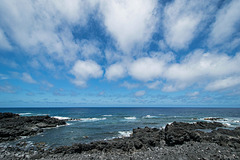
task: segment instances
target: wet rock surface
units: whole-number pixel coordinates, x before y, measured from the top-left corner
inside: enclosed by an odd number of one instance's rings
[[[8,113],[0,113],[0,142],[9,141],[17,139],[21,137],[22,136],[29,136],[34,135],[43,131],[43,128],[54,127],[58,126],[59,125],[65,125],[66,123],[65,121],[56,119],[49,116],[19,116],[18,114]]]
[[[226,129],[223,124],[216,122],[208,123],[210,122],[200,122],[192,123],[174,122],[169,124],[164,128],[159,129],[146,127],[133,129],[133,133],[130,137],[120,138],[112,139],[114,140],[97,141],[86,144],[77,143],[70,146],[63,146],[51,149],[42,144],[35,144],[27,149],[23,150],[27,147],[10,146],[10,147],[0,148],[0,155],[5,159],[83,159],[156,159],[240,159],[240,128],[236,128],[232,130]],[[198,129],[211,129],[211,132],[205,132]]]

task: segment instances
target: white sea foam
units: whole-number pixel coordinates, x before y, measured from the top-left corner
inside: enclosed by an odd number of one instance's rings
[[[124,119],[129,120],[136,120],[136,117],[124,117]]]
[[[157,118],[157,116],[145,115],[147,116],[142,117],[148,119],[154,118]]]
[[[232,125],[229,123],[223,123],[224,126],[229,127]]]
[[[132,133],[132,131],[121,131],[117,132],[119,133],[118,137],[121,138],[126,137],[130,137]]]
[[[19,113],[19,115],[31,115],[33,113]]]
[[[233,117],[223,118],[218,119],[214,120],[208,120],[212,118],[213,118],[213,119],[217,117],[205,117],[200,119],[203,120],[210,122],[213,121],[221,123],[227,127],[238,127],[240,124],[239,125],[240,121],[240,118]]]
[[[70,120],[72,118],[68,117],[56,116],[54,116],[52,117],[60,120]]]
[[[232,122],[236,123],[240,123],[240,121],[238,120],[233,120]]]
[[[107,117],[113,116],[111,115],[101,115]]]
[[[106,118],[80,118],[79,120],[84,122],[88,122],[97,121],[106,120]]]
[[[36,114],[39,116],[45,116],[49,114],[47,114]]]

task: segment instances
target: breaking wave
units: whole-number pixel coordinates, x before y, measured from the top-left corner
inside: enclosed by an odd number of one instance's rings
[[[129,120],[136,120],[136,117],[124,117],[124,119]]]

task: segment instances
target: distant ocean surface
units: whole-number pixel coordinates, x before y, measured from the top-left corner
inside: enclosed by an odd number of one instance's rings
[[[217,117],[224,118],[218,121],[225,124],[229,127],[240,127],[240,108],[154,108],[144,108],[139,108],[0,108],[0,112],[11,112],[26,116],[49,115],[49,116],[61,119],[79,119],[74,121],[67,121],[68,125],[46,130],[42,133],[35,136],[23,138],[17,141],[30,141],[34,143],[45,142],[50,147],[55,147],[61,145],[70,145],[74,143],[88,143],[92,141],[108,139],[119,137],[129,136],[132,132],[133,128],[149,126],[147,127],[155,127],[160,128],[165,126],[165,125],[174,121],[189,122],[195,122],[204,120],[204,118],[213,117]]]

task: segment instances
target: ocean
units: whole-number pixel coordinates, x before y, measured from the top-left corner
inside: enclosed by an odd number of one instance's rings
[[[54,128],[46,129],[41,133],[37,135],[29,137],[25,137],[14,142],[25,141],[35,143],[44,142],[50,147],[54,147],[64,145],[71,145],[75,143],[88,143],[94,141],[111,139],[119,137],[125,137],[130,136],[133,128],[142,127],[146,126],[159,128],[163,127],[167,124],[175,121],[188,122],[198,122],[210,117],[223,118],[217,121],[223,123],[230,128],[240,127],[240,108],[161,108],[153,107],[115,108],[103,108],[97,107],[95,108],[0,108],[0,112],[10,112],[17,113],[23,116],[49,115],[49,116],[61,119],[78,119],[74,120],[68,121],[66,126],[61,126]]]

